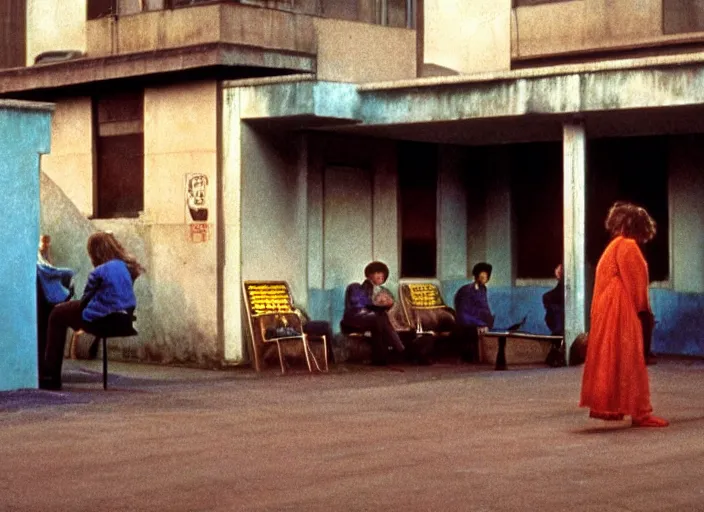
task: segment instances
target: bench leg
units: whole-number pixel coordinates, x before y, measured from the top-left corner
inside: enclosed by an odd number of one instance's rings
[[[498,340],[498,348],[495,367],[495,371],[500,371],[507,370],[506,356],[505,354],[506,340],[506,336],[500,336]]]
[[[103,390],[107,390],[108,385],[107,381],[108,371],[107,348],[107,338],[101,338],[102,346],[102,352],[103,386]]]

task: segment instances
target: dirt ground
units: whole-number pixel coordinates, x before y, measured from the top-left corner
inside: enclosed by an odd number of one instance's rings
[[[259,374],[247,369],[208,371],[143,365],[111,364],[111,390],[102,391],[98,361],[67,361],[64,390],[57,392],[30,390],[0,393],[0,511],[508,511],[704,511],[704,361],[663,360],[649,368],[654,411],[672,421],[665,429],[629,428],[629,421],[610,424],[587,418],[587,412],[577,407],[582,368],[515,368],[499,373],[487,366],[457,365],[381,368],[346,366],[334,367],[329,374],[278,374],[275,369]]]

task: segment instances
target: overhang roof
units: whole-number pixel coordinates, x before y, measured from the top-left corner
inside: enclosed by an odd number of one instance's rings
[[[585,120],[590,136],[612,136],[704,132],[704,53],[509,71],[467,76],[439,77],[361,85],[318,82],[296,77],[260,82],[233,82],[227,85],[242,87],[248,100],[242,118],[261,123],[266,118],[270,124],[280,123],[285,129],[295,116],[301,121],[320,118],[345,120],[339,123],[310,124],[309,129],[328,130],[380,137],[462,144],[491,144],[505,142],[561,139],[563,122],[576,118]],[[307,128],[303,123],[293,124],[301,129]]]
[[[309,72],[315,71],[315,55],[289,51],[225,43],[210,43],[200,45],[154,51],[93,58],[87,57],[32,66],[0,70],[0,96],[35,97],[65,89],[88,87],[115,80],[148,80],[153,76],[173,75],[189,72],[192,76],[200,71],[219,69],[218,77],[253,76]],[[242,69],[251,70],[251,73],[242,73]]]

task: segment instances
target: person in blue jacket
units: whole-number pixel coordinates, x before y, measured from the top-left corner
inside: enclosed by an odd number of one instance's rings
[[[391,292],[382,285],[388,280],[389,270],[385,263],[378,261],[373,261],[364,268],[365,280],[361,283],[351,283],[346,290],[345,308],[341,326],[343,331],[371,332],[372,356],[372,365],[387,365],[390,348],[399,353],[405,352],[405,347],[392,325],[387,311],[395,304]]]
[[[75,273],[72,269],[54,266],[50,249],[51,239],[49,235],[41,235],[37,260],[37,351],[39,374],[44,363],[44,358],[49,315],[55,306],[72,298],[74,293],[72,281]]]
[[[478,352],[479,334],[485,332],[493,327],[494,319],[488,302],[486,286],[491,277],[492,267],[489,263],[483,262],[476,264],[473,268],[472,273],[475,281],[461,287],[457,292],[454,299],[456,318],[456,325],[455,336],[462,359],[469,362],[476,362],[478,358]]]
[[[75,330],[81,329],[89,333],[107,326],[114,318],[109,315],[116,313],[124,313],[131,326],[131,314],[136,306],[136,298],[133,288],[133,283],[144,270],[134,257],[128,253],[111,232],[96,232],[89,237],[87,244],[87,251],[94,267],[89,276],[81,299],[64,302],[55,306],[49,317],[46,351],[40,377],[40,389],[61,389],[61,373],[66,334],[69,327]]]

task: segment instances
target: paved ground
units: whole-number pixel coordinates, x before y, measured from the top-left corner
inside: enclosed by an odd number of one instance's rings
[[[627,422],[607,426],[577,407],[581,368],[515,368],[503,373],[476,366],[403,367],[403,371],[357,367],[338,368],[328,375],[256,373],[249,370],[214,372],[140,365],[111,364],[113,390],[102,392],[97,362],[68,361],[67,383],[63,392],[26,391],[0,393],[0,511],[380,511],[704,511],[704,362],[664,361],[650,369],[655,410],[673,422],[667,429],[630,429]]]

